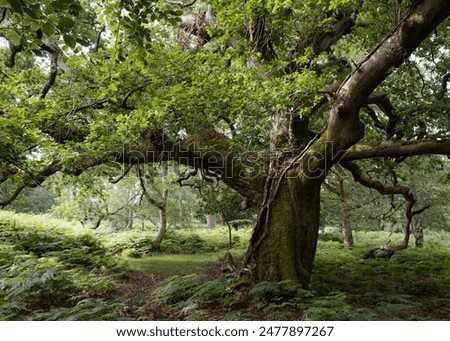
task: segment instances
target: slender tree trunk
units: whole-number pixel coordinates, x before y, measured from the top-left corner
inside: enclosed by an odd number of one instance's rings
[[[166,188],[163,193],[161,204],[160,202],[158,206],[159,214],[159,222],[158,231],[152,244],[152,249],[155,250],[160,250],[161,244],[164,237],[167,231],[167,214],[166,210],[167,204],[168,191]]]
[[[345,191],[344,183],[344,179],[337,172],[337,188],[339,196],[341,209],[341,230],[343,234],[344,244],[345,248],[353,248],[353,238],[351,226],[350,215],[349,213],[350,211],[349,205],[347,199],[347,194]]]
[[[418,248],[423,248],[424,246],[424,235],[422,226],[418,220],[416,219],[414,219],[414,223],[412,224],[412,228],[415,239],[415,247]]]
[[[132,212],[131,211],[128,217],[126,217],[126,223],[125,230],[127,231],[132,230],[134,222],[134,213]]]

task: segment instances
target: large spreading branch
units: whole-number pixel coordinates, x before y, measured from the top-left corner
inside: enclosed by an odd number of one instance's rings
[[[380,157],[391,157],[395,158],[400,157],[407,157],[430,154],[439,155],[445,155],[450,156],[450,139],[443,139],[445,140],[429,141],[424,140],[420,141],[415,140],[411,141],[385,141],[373,143],[360,143],[355,145],[346,152],[342,159],[346,161]]]
[[[364,127],[360,119],[360,110],[373,92],[389,75],[393,70],[401,65],[412,53],[432,32],[436,27],[450,15],[450,7],[447,0],[429,0],[416,2],[404,18],[385,39],[381,41],[378,45],[355,69],[342,84],[336,94],[331,107],[327,128],[317,144],[324,145],[328,142],[332,143],[335,150],[343,152],[359,141],[364,135]],[[340,158],[335,158],[335,162]]]
[[[328,52],[332,46],[348,33],[350,33],[350,31],[355,24],[355,20],[351,14],[342,14],[336,17],[336,21],[331,28],[327,25],[322,26],[311,36],[305,39],[299,40],[294,48],[289,53],[289,58],[291,61],[285,70],[285,72],[289,73],[297,71],[303,66],[293,61],[294,57],[297,55],[305,55],[305,53],[308,48],[312,48],[315,57],[323,52]],[[309,63],[312,60],[308,60]]]
[[[60,161],[54,161],[52,162],[41,170],[33,173],[23,173],[19,182],[16,188],[10,196],[0,202],[0,207],[3,208],[12,203],[25,188],[34,188],[39,186],[49,177],[60,171],[64,172],[68,174],[79,175],[89,168],[102,164],[104,161],[101,157],[90,156],[88,157],[79,157],[73,160],[72,167],[68,168],[63,165]],[[17,172],[10,171],[8,175],[15,175]]]

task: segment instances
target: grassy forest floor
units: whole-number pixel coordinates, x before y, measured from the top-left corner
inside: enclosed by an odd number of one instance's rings
[[[227,230],[221,227],[211,230],[200,228],[170,231],[162,246],[162,253],[148,253],[153,231],[132,231],[105,235],[71,227],[70,223],[43,216],[16,215],[0,211],[0,320],[302,320],[450,320],[450,233],[442,231],[425,231],[425,248],[420,249],[410,248],[388,257],[382,254],[375,258],[364,259],[363,255],[373,246],[383,245],[391,238],[394,245],[401,235],[382,232],[355,232],[355,249],[344,249],[340,235],[335,232],[321,234],[311,285],[307,290],[291,282],[263,283],[250,287],[237,277],[238,271],[224,273],[224,268],[229,269],[229,264],[222,260],[227,250],[228,242]],[[250,229],[233,231],[233,256],[238,268],[250,233]]]

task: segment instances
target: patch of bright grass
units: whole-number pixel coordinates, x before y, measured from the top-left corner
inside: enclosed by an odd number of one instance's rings
[[[183,254],[179,255],[169,254],[159,254],[145,257],[138,259],[130,258],[126,258],[127,264],[127,268],[133,271],[137,271],[149,274],[169,276],[176,275],[183,275],[202,272],[206,267],[211,265],[219,259],[221,253],[209,253],[205,254]]]

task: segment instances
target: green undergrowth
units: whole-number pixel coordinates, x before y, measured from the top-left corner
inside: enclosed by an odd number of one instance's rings
[[[351,250],[345,249],[339,239],[339,234],[331,233],[319,242],[311,286],[307,290],[296,284],[289,282],[263,282],[251,287],[238,279],[221,278],[206,282],[201,275],[174,276],[161,283],[156,290],[156,303],[172,311],[172,318],[186,320],[220,319],[227,320],[418,320],[447,320],[450,315],[450,235],[446,232],[428,232],[426,246],[421,249],[412,248],[398,252],[386,259],[382,256],[372,259],[364,259],[363,255],[374,245],[384,245],[389,239],[401,237],[382,232],[357,232],[354,237],[356,247]]]
[[[108,296],[116,289],[111,274],[119,267],[116,260],[98,237],[85,231],[81,233],[69,228],[56,227],[52,222],[26,215],[13,215],[2,212],[0,223],[0,320],[104,320],[117,319],[123,306],[120,302],[109,301]]]
[[[347,302],[354,308],[369,307],[376,315],[376,319],[394,319],[409,320],[436,319],[440,320],[450,318],[450,236],[449,232],[427,231],[425,247],[419,248],[411,247],[391,255],[381,253],[378,257],[366,259],[362,257],[374,245],[384,245],[389,239],[400,238],[399,234],[393,237],[383,232],[361,232],[355,233],[355,247],[352,251],[344,249],[342,243],[333,241],[321,242],[317,253],[312,281],[312,286],[319,295],[326,295],[333,290],[345,293]]]
[[[332,231],[320,235],[311,286],[306,289],[292,282],[264,282],[254,285],[239,277],[239,261],[244,254],[250,233],[249,229],[233,230],[233,247],[231,251],[237,266],[235,273],[224,273],[221,260],[228,248],[228,231],[224,228],[211,229],[201,228],[170,231],[160,252],[153,252],[150,247],[153,236],[152,231],[138,231],[103,235],[48,217],[0,212],[0,320],[120,320],[124,319],[155,320],[161,319],[178,320],[448,320],[450,313],[450,238],[449,232],[425,231],[425,248],[418,249],[412,247],[391,255],[377,254],[375,258],[363,257],[373,246],[398,243],[402,236],[385,232],[354,232],[355,247],[350,250],[343,248],[341,234]]]

